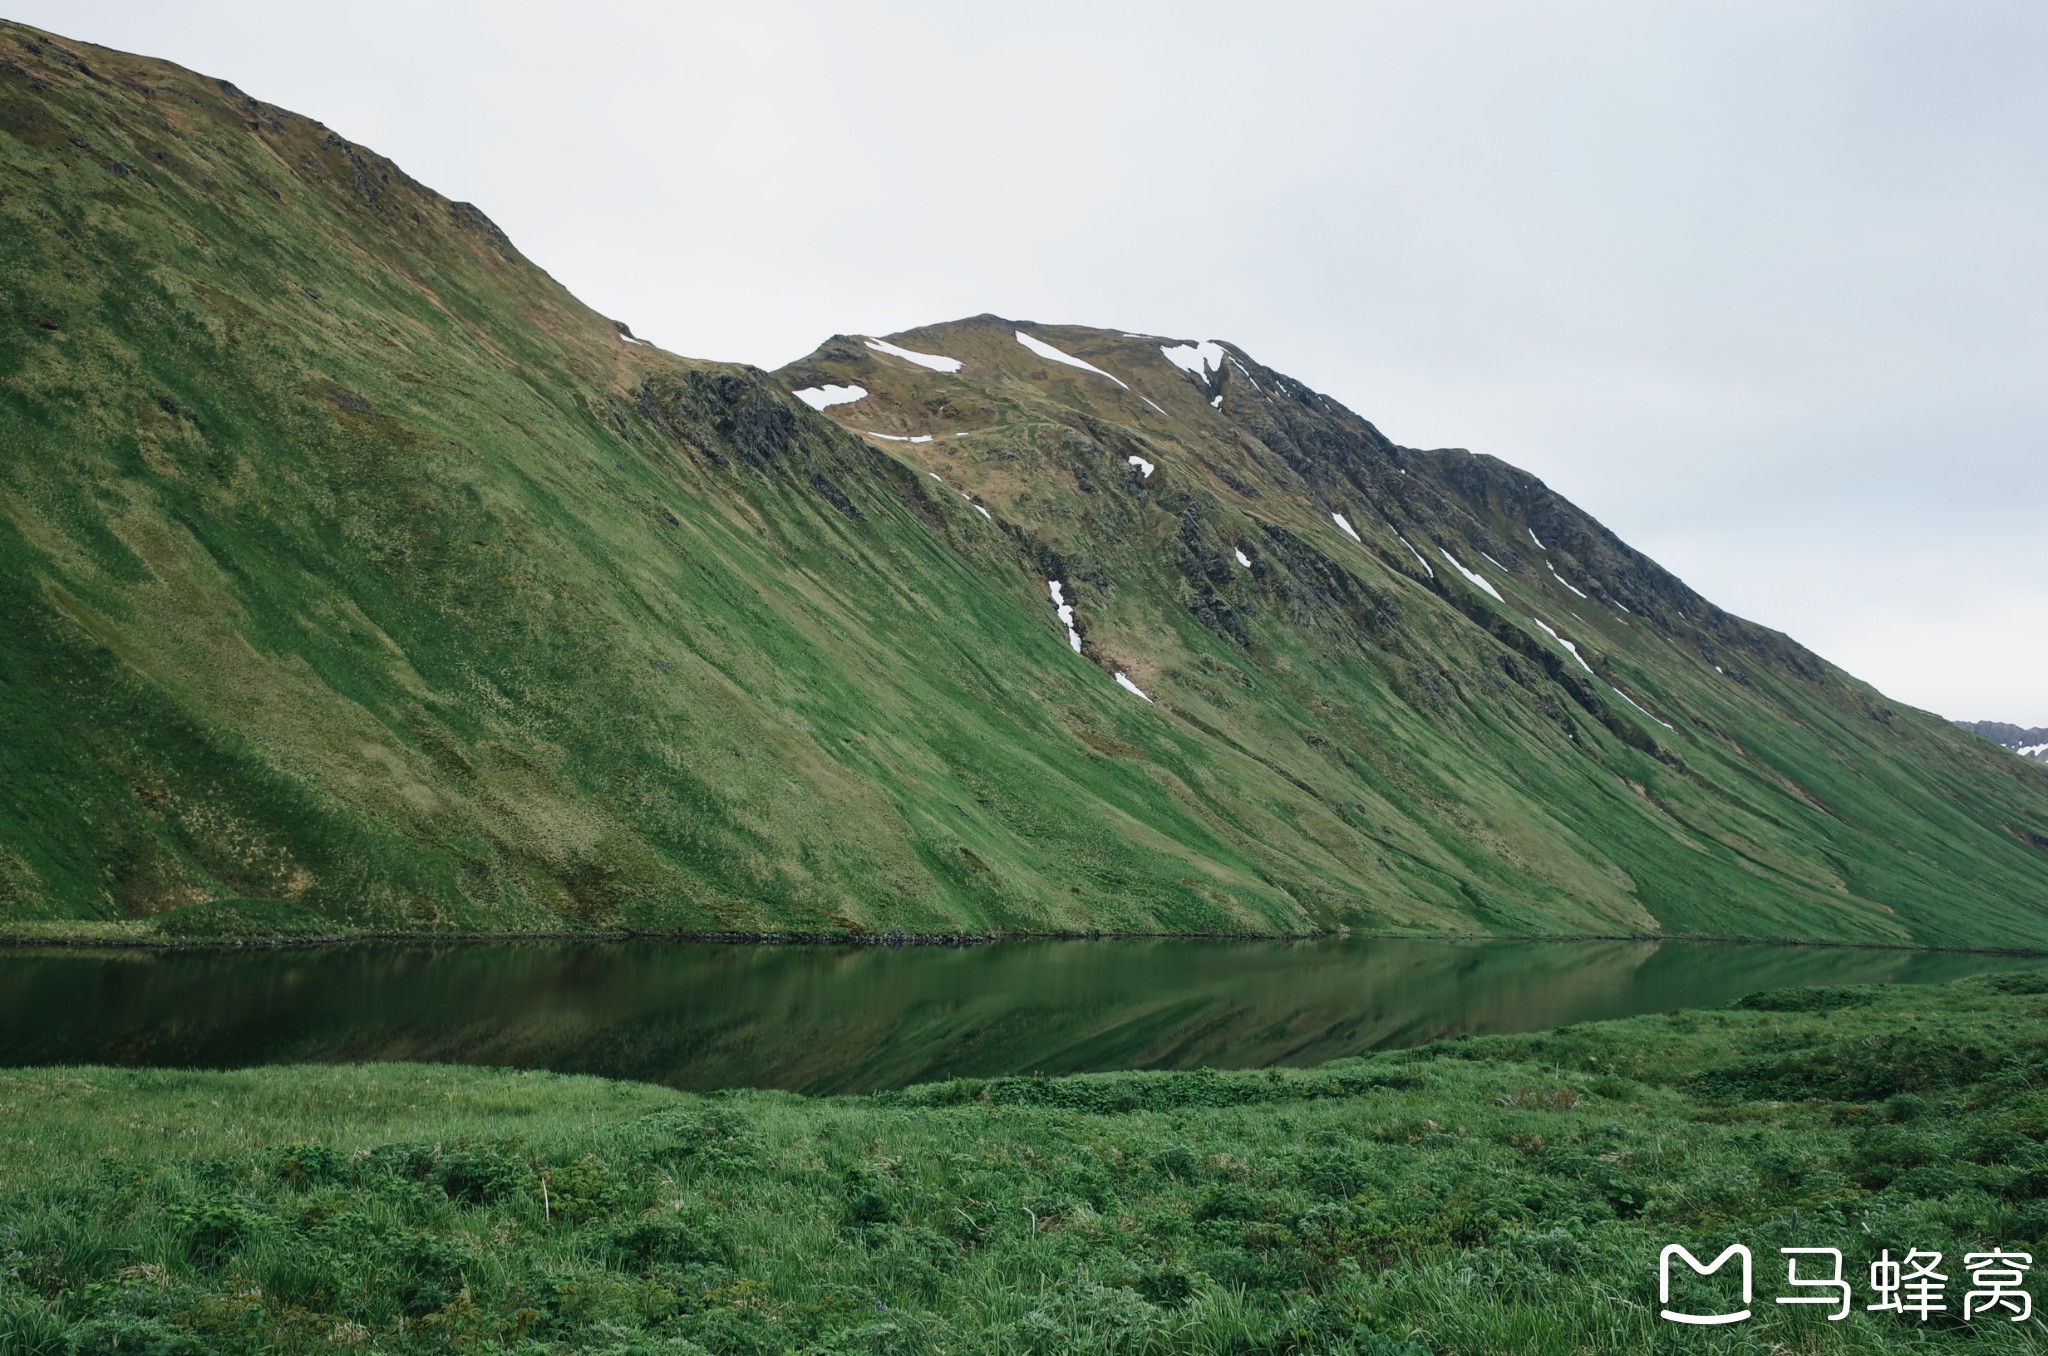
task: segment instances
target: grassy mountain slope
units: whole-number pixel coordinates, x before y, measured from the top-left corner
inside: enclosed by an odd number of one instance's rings
[[[321,126],[179,68],[0,24],[0,774],[0,914],[15,931],[88,922],[192,932],[223,916],[286,930],[770,929],[1667,932],[1981,945],[2048,945],[2048,775],[1928,715],[1900,708],[1784,639],[1719,612],[1531,478],[1486,457],[1395,448],[1362,420],[1231,349],[1220,371],[1174,368],[1155,339],[1025,325],[1129,385],[1042,357],[991,316],[896,337],[966,364],[943,374],[840,337],[781,374],[686,360],[634,342],[524,259],[488,220]],[[870,392],[818,415],[788,393],[830,380]],[[1052,609],[1049,578],[1076,604],[1077,655]],[[1445,551],[1502,594],[1468,585]],[[1530,617],[1577,644],[1584,668]]]

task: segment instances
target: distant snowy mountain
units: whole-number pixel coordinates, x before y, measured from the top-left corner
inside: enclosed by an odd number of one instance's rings
[[[1992,721],[1956,721],[1957,725],[1980,735],[2023,756],[2039,762],[2048,762],[2048,728],[2024,728],[2009,723]]]

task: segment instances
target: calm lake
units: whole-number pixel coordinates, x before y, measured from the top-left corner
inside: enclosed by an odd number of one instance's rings
[[[1938,982],[1996,970],[2048,967],[2048,959],[1846,949],[1656,942],[1346,940],[1304,942],[1128,941],[1005,943],[965,949],[627,943],[371,944],[297,950],[129,952],[0,950],[0,1064],[90,1063],[214,1067],[284,1062],[432,1061],[583,1072],[697,1089],[748,1086],[854,1093],[948,1077],[1130,1069],[1299,1065],[1461,1033],[1511,1033],[1588,1020],[1723,1003],[1756,990],[1789,985]]]

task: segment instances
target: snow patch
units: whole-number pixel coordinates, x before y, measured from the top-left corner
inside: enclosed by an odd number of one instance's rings
[[[1362,542],[1362,540],[1343,514],[1333,512],[1331,516],[1336,525],[1356,542]]]
[[[1589,673],[1593,672],[1581,655],[1576,645],[1562,637],[1555,629],[1541,619],[1532,617],[1533,621],[1569,652],[1580,667]]]
[[[1103,376],[1123,389],[1129,389],[1126,383],[1090,363],[1067,354],[1051,345],[1033,337],[1018,329],[1013,335],[1018,342],[1037,355],[1048,360],[1065,364]]]
[[[1485,552],[1481,551],[1480,554],[1486,560],[1504,573],[1513,573],[1498,561]]]
[[[804,389],[793,392],[796,397],[815,410],[822,411],[830,406],[859,401],[867,396],[867,390],[859,385],[836,386],[828,385]]]
[[[1168,362],[1198,378],[1206,380],[1208,371],[1221,372],[1227,354],[1220,344],[1212,340],[1177,346],[1161,346],[1160,351]]]
[[[1565,580],[1557,573],[1553,565],[1548,567],[1555,580],[1568,590],[1582,599],[1587,599],[1588,595]]]
[[[1115,680],[1120,686],[1149,703],[1153,700],[1145,693],[1121,671],[1117,671],[1114,675]]]
[[[1439,547],[1440,554],[1456,569],[1475,586],[1492,596],[1498,601],[1505,601],[1494,586],[1481,575],[1465,567],[1444,548]]]
[[[1570,653],[1579,666],[1590,674],[1594,673],[1573,643],[1565,639],[1552,627],[1541,619],[1532,616],[1531,620],[1548,634]],[[1676,730],[1673,726],[1651,713],[1618,687],[1608,684],[1610,691],[1651,720],[1668,730]]]
[[[1140,397],[1157,412],[1164,416],[1168,413],[1148,397]]]
[[[1235,550],[1234,554],[1237,561],[1243,567],[1250,568],[1252,564],[1251,560],[1247,556],[1241,548]]]
[[[1435,579],[1434,570],[1426,559],[1403,537],[1399,533],[1395,532],[1396,537],[1409,551],[1426,572],[1429,578]],[[1394,530],[1389,526],[1390,531]]]
[[[867,337],[865,341],[867,348],[895,356],[931,370],[943,373],[958,373],[964,365],[962,361],[946,356],[921,353],[898,346],[882,340]]]
[[[1128,464],[1140,468],[1142,478],[1148,479],[1156,468],[1155,464],[1137,455],[1132,455],[1127,457]]]
[[[1232,356],[1228,359],[1252,386],[1255,391],[1261,390],[1256,381],[1242,363]]]
[[[1668,730],[1676,730],[1673,726],[1659,718],[1638,703],[1626,693],[1617,687],[1610,686],[1610,690],[1631,706],[1659,725]]]
[[[1532,529],[1526,529],[1533,543],[1539,548],[1547,551],[1547,548],[1536,535]]]
[[[1048,580],[1047,585],[1059,619],[1067,628],[1070,647],[1077,654],[1081,653],[1083,644],[1081,636],[1075,628],[1072,606],[1064,600],[1062,582],[1055,580]]]
[[[885,440],[910,443],[929,443],[933,441],[932,435],[919,435],[915,436],[901,435],[893,435],[872,431],[864,431],[868,436]]]
[[[1212,398],[1211,402],[1212,408],[1220,410],[1223,402],[1223,397],[1220,393]]]
[[[2048,743],[2017,747],[2014,751],[2024,757],[2037,758],[2048,752]]]
[[[973,507],[986,519],[993,522],[992,514],[983,506],[979,504],[974,504]]]

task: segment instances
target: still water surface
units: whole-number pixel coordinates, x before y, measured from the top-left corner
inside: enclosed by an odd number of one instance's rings
[[[1501,1033],[1724,1002],[1753,991],[1788,985],[1943,981],[1995,970],[2048,967],[2048,959],[1709,943],[1351,940],[1304,942],[1131,941],[1008,943],[966,949],[733,946],[669,943],[368,944],[304,950],[132,952],[0,952],[0,1064],[65,1063],[225,1067],[267,1063],[416,1060],[576,1071],[698,1089],[744,1086],[850,1093],[956,1076],[1125,1069],[1299,1065],[1461,1033]]]

